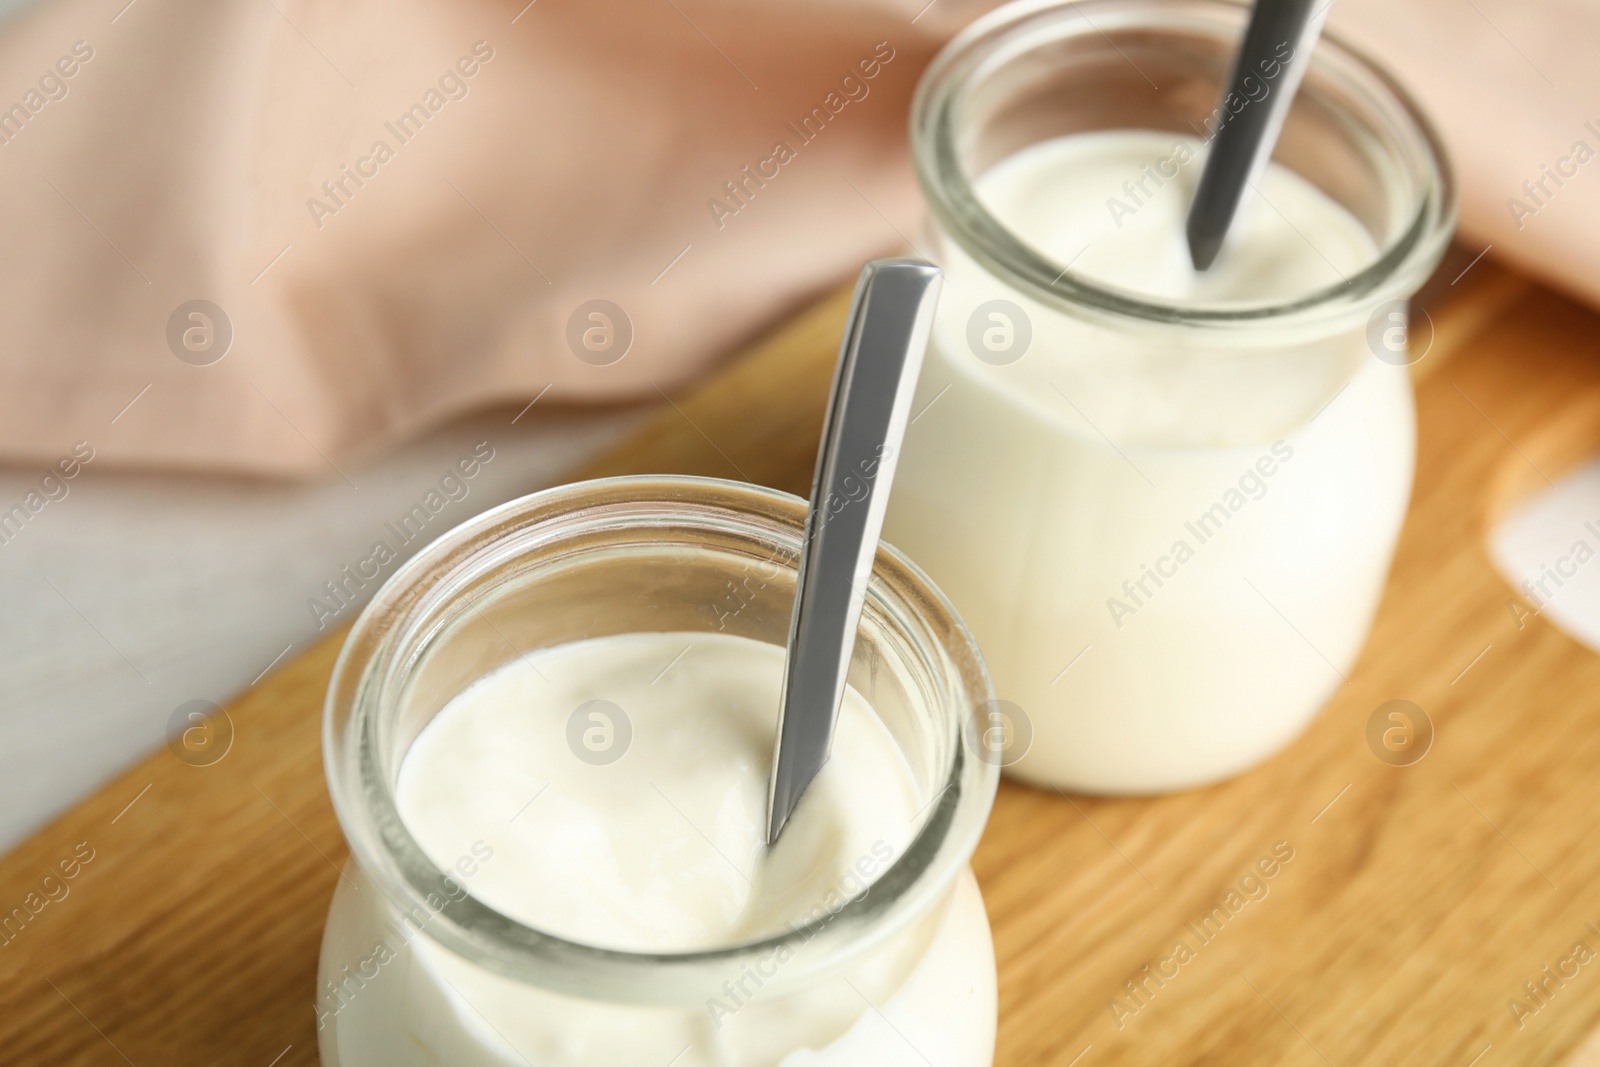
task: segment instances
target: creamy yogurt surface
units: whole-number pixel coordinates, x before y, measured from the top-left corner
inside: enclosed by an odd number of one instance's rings
[[[843,886],[849,896],[862,887],[858,864],[880,873],[913,837],[920,802],[899,748],[859,693],[846,689],[833,752],[774,849],[764,845],[767,786],[784,650],[775,646],[722,634],[621,634],[562,646],[506,665],[461,692],[416,738],[402,766],[395,798],[402,818],[430,859],[447,870],[479,840],[491,841],[496,855],[471,882],[474,896],[513,919],[573,941],[632,951],[668,951],[732,944],[780,932],[801,921]]]
[[[1267,303],[1302,296],[1339,283],[1376,259],[1375,243],[1356,218],[1303,177],[1278,164],[1269,163],[1245,194],[1219,257],[1207,272],[1193,269],[1185,236],[1185,223],[1204,164],[1204,150],[1199,140],[1151,131],[1119,130],[1075,135],[1036,143],[1000,162],[982,175],[976,186],[978,198],[1005,227],[1042,254],[1097,283],[1166,302],[1217,307]]]

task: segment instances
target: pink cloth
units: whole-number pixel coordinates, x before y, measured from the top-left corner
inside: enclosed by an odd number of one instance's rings
[[[0,192],[7,207],[0,236],[0,457],[47,464],[87,440],[102,463],[315,475],[455,414],[487,404],[635,399],[682,386],[737,344],[912,235],[922,212],[907,160],[906,111],[917,76],[940,43],[989,4],[963,0],[795,0],[777,5],[723,0],[474,0],[465,3],[149,0],[52,0],[4,26],[0,47]],[[1600,36],[1600,11],[1575,1],[1340,0],[1331,27],[1385,59],[1436,115],[1461,171],[1466,239],[1586,298],[1600,298],[1600,163],[1561,164],[1579,139],[1600,150],[1600,72],[1585,52]],[[622,307],[634,337],[625,358],[605,366],[576,356],[568,335],[600,344],[628,327],[577,311],[594,299]],[[1518,220],[1506,204],[1544,165],[1575,171]],[[224,358],[210,362],[228,325],[233,338]]]

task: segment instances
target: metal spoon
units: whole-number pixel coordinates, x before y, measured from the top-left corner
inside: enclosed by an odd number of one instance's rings
[[[1255,0],[1241,47],[1218,109],[1222,115],[1187,219],[1186,234],[1194,269],[1207,270],[1221,249],[1246,187],[1252,184],[1269,159],[1331,3],[1312,11],[1314,0]],[[1230,101],[1240,102],[1238,108],[1229,108]]]
[[[806,788],[827,759],[901,442],[909,419],[909,409],[931,329],[933,310],[943,277],[936,267],[916,259],[883,259],[867,263],[858,281],[830,398],[799,561],[796,595],[789,634],[778,731],[769,790],[768,843],[774,843]]]

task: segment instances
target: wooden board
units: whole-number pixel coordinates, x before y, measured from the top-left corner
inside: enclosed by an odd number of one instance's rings
[[[1519,626],[1482,546],[1489,521],[1513,500],[1600,448],[1600,324],[1592,313],[1480,262],[1435,311],[1435,346],[1418,366],[1421,445],[1415,498],[1374,633],[1350,680],[1300,741],[1262,768],[1218,787],[1147,801],[1072,798],[1005,784],[975,862],[994,926],[1000,973],[999,1065],[1500,1065],[1600,1062],[1600,960],[1585,965],[1519,1028],[1506,1002],[1581,939],[1600,951],[1600,857],[1591,827],[1600,797],[1600,660],[1536,617]],[[0,859],[0,917],[48,887],[56,894],[0,952],[0,1064],[135,1064],[314,1065],[313,983],[322,920],[345,850],[324,789],[319,747],[321,700],[340,637],[334,636],[288,664],[228,705],[236,740],[223,761],[195,768],[160,750]],[[740,477],[804,493],[846,298],[836,295],[687,395],[579,475],[661,471]],[[1262,900],[1252,902],[1159,987],[1140,970],[1168,955],[1177,939],[1280,840],[1294,851]],[[1388,698],[1411,699],[1430,715],[1438,735],[1423,761],[1401,769],[1376,760],[1363,739],[1368,715]],[[1136,1003],[1123,985],[1137,978],[1148,992]],[[76,877],[44,883],[63,860]]]

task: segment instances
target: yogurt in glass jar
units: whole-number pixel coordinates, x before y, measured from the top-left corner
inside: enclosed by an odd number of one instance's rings
[[[926,74],[913,109],[913,154],[933,218],[931,241],[947,277],[884,532],[951,596],[982,646],[1002,702],[1031,745],[1009,771],[1033,783],[1100,793],[1140,793],[1198,786],[1244,770],[1290,742],[1348,675],[1374,616],[1408,502],[1414,459],[1414,416],[1406,345],[1407,299],[1437,263],[1453,226],[1456,199],[1438,140],[1395,82],[1328,37],[1317,46],[1271,163],[1255,176],[1218,261],[1204,274],[1191,269],[1183,225],[1211,136],[1229,113],[1265,103],[1269,89],[1217,103],[1248,12],[1215,0],[1085,0],[1007,5],[952,41]]]
[[[942,596],[890,549],[879,552],[831,756],[775,846],[763,845],[767,783],[804,503],[774,492],[706,479],[613,479],[550,490],[484,514],[424,550],[389,582],[354,626],[330,687],[324,737],[330,791],[351,848],[325,927],[316,1006],[322,1062],[331,1066],[672,1063],[684,1067],[904,1064],[981,1067],[992,1062],[996,1009],[994,952],[981,899],[967,863],[995,794],[998,761],[971,726],[994,696],[972,641]]]

